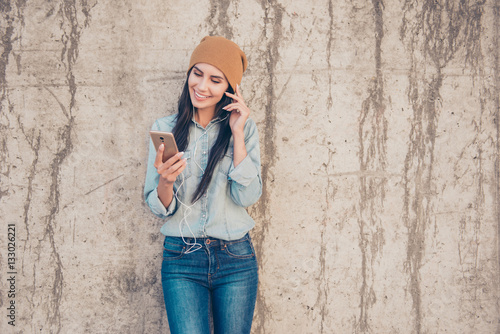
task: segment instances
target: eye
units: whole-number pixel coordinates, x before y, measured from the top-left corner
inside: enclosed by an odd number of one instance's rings
[[[202,76],[201,73],[197,72],[193,72],[195,76],[200,77]]]
[[[222,82],[218,80],[212,80],[212,82],[216,84],[220,84]]]

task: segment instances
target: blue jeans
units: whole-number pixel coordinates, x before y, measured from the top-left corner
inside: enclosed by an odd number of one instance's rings
[[[258,282],[258,267],[254,250],[249,234],[241,239],[230,241],[208,238],[196,238],[202,248],[188,254],[189,246],[179,237],[165,237],[164,244],[162,268],[162,284],[165,303],[170,330],[172,334],[208,334],[213,330],[217,334],[229,334],[250,333],[256,299]],[[194,243],[194,238],[184,238],[189,243]]]

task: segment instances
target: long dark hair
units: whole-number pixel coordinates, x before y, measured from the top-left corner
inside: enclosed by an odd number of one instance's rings
[[[232,99],[224,95],[221,100],[215,105],[215,117],[221,118],[219,132],[215,143],[211,149],[207,165],[201,180],[192,198],[193,203],[203,196],[206,192],[211,181],[213,173],[217,164],[223,157],[228,148],[232,133],[229,124],[229,115],[225,117],[228,112],[221,108],[233,102]],[[179,99],[178,108],[177,122],[173,129],[173,132],[179,151],[183,151],[188,147],[189,141],[189,129],[190,123],[194,115],[194,110],[189,93],[188,80],[191,70],[188,73],[186,81]],[[233,88],[229,85],[227,91],[234,94]]]

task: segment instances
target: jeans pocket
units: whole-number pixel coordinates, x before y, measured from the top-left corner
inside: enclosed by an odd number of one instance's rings
[[[164,242],[163,245],[163,260],[165,261],[169,261],[179,259],[185,254],[185,250],[186,248],[184,243],[180,243],[175,240],[175,238],[170,237],[166,237]]]
[[[255,257],[255,252],[251,241],[249,238],[245,238],[232,242],[227,242],[224,247],[225,251],[229,256],[242,259]]]

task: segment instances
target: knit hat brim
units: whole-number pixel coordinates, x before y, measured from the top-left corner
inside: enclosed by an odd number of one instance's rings
[[[196,63],[206,63],[214,66],[224,73],[226,78],[233,90],[236,89],[236,85],[241,83],[243,74],[246,69],[248,64],[246,56],[237,44],[221,36],[206,36],[201,40],[200,44],[196,47],[191,56],[189,66],[188,73]]]

